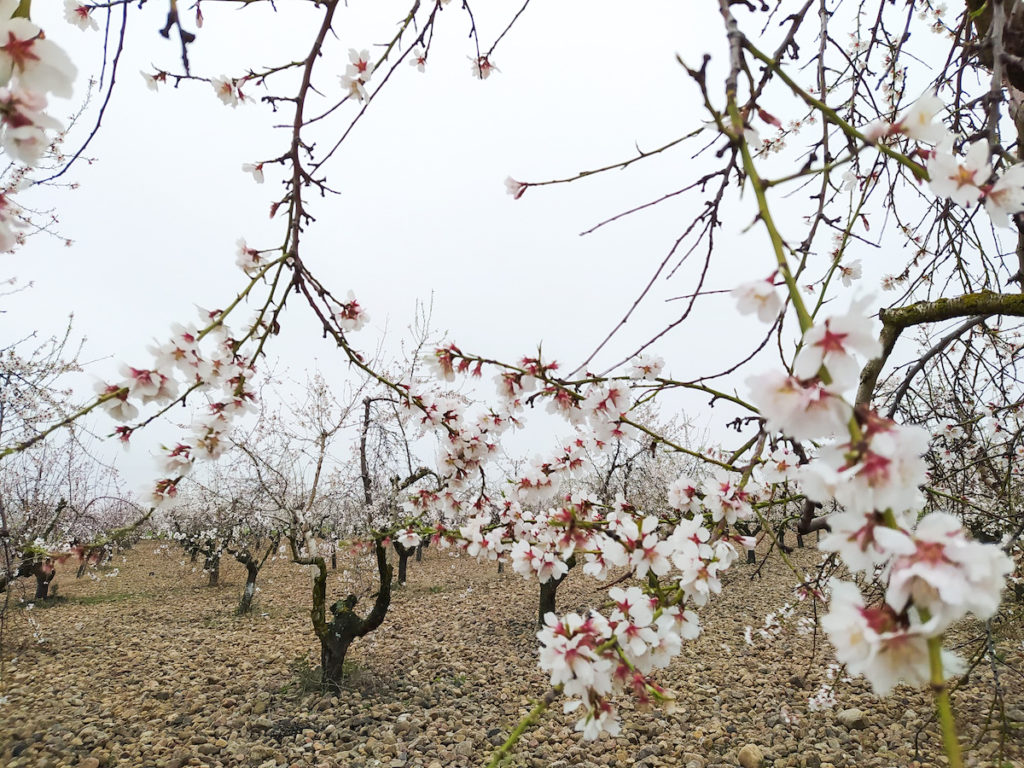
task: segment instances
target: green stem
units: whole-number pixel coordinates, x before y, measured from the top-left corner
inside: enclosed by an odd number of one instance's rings
[[[936,708],[943,739],[944,749],[949,760],[950,768],[962,768],[963,764],[960,745],[953,715],[949,691],[945,683],[941,656],[942,644],[942,638],[940,636],[927,639],[931,677],[931,684],[935,697]]]
[[[496,750],[486,768],[496,768],[509,753],[511,749],[526,731],[530,727],[536,724],[539,720],[541,715],[548,709],[560,692],[561,686],[550,690],[519,723],[502,746]]]

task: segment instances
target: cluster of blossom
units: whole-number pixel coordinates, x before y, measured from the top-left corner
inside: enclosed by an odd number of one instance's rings
[[[19,0],[0,0],[0,115],[0,145],[10,158],[33,167],[40,159],[53,140],[47,132],[61,129],[60,123],[45,113],[50,95],[66,98],[71,96],[76,69],[63,49],[44,35],[42,30],[26,16],[19,14]],[[11,250],[18,241],[15,231],[20,226],[19,209],[9,197],[14,187],[0,191],[0,252]]]
[[[919,685],[930,680],[928,640],[939,637],[950,624],[970,612],[983,620],[994,615],[1005,578],[1013,566],[999,547],[970,541],[957,518],[937,511],[916,521],[925,499],[919,489],[928,479],[923,455],[928,448],[929,434],[920,427],[901,425],[868,411],[855,412],[843,397],[858,382],[856,353],[868,359],[881,351],[863,300],[854,302],[848,312],[815,323],[805,331],[790,375],[771,373],[750,379],[752,398],[765,418],[767,428],[797,439],[820,441],[843,433],[850,436],[823,443],[813,458],[793,473],[807,498],[823,504],[837,503],[842,510],[829,516],[830,533],[819,543],[822,550],[838,553],[850,571],[870,576],[879,571],[887,586],[883,604],[868,606],[856,584],[839,581],[832,582],[830,610],[821,622],[836,649],[837,657],[853,674],[863,674],[877,693],[886,693],[900,680]],[[954,655],[946,653],[942,665],[947,674],[961,668]],[[737,292],[741,303],[747,294]]]
[[[369,97],[365,88],[374,70],[374,65],[369,59],[369,51],[365,49],[360,51],[349,49],[349,62],[345,74],[340,77],[340,81],[343,88],[349,95],[360,101],[364,101]]]
[[[549,613],[545,618],[546,628],[537,634],[541,644],[540,667],[550,674],[552,685],[564,685],[566,713],[581,708],[583,713],[576,726],[588,738],[618,730],[618,719],[611,699],[618,691],[629,690],[644,704],[654,697],[671,698],[647,676],[656,668],[663,668],[680,652],[682,640],[695,638],[700,630],[697,616],[683,604],[702,605],[722,588],[719,576],[737,557],[734,542],[749,546],[752,542],[727,535],[723,526],[707,527],[701,513],[666,526],[654,515],[642,515],[620,497],[609,511],[587,495],[573,494],[543,512],[532,512],[515,501],[506,501],[495,516],[491,511],[474,516],[458,529],[462,547],[469,555],[482,559],[495,559],[507,553],[515,572],[541,584],[560,579],[568,572],[570,557],[582,557],[584,574],[606,580],[612,567],[629,569],[638,579],[672,579],[671,589],[612,588],[608,593],[614,607],[608,618],[595,611],[585,620],[573,614],[559,618]],[[418,541],[410,535],[405,541]]]
[[[983,202],[995,226],[1009,228],[1011,215],[1024,211],[1024,164],[1017,163],[1004,170],[998,178],[993,181],[993,169],[990,163],[991,148],[986,138],[972,142],[962,158],[954,151],[956,137],[949,132],[941,121],[935,121],[936,116],[945,110],[945,104],[936,95],[926,95],[913,104],[900,119],[893,123],[877,122],[867,127],[863,134],[872,141],[879,141],[891,136],[900,135],[935,146],[921,154],[928,157],[927,168],[931,189],[937,196],[949,199],[965,208],[969,208],[979,201]]]
[[[253,362],[239,353],[239,343],[223,323],[221,313],[200,310],[200,317],[206,328],[200,332],[194,325],[172,325],[171,339],[150,346],[149,350],[153,355],[153,366],[143,368],[121,365],[122,380],[114,385],[97,381],[96,388],[105,409],[116,421],[129,422],[139,417],[140,407],[153,403],[165,408],[177,400],[181,386],[205,394],[208,402],[192,423],[189,437],[170,448],[164,448],[160,461],[162,476],[148,492],[149,501],[155,506],[171,503],[177,498],[177,482],[190,471],[196,459],[218,459],[228,446],[227,435],[234,417],[250,411],[257,398],[253,384],[256,373]],[[124,443],[128,443],[135,427],[125,425],[117,428],[116,432]]]
[[[665,666],[679,651],[683,640],[697,636],[697,617],[686,605],[700,606],[721,589],[720,575],[737,559],[736,545],[751,547],[754,540],[730,533],[730,524],[752,517],[755,498],[750,477],[723,471],[700,482],[681,476],[666,490],[672,509],[668,518],[642,513],[621,496],[609,507],[582,493],[559,497],[562,482],[586,468],[589,456],[605,451],[630,428],[626,420],[632,401],[628,382],[608,381],[591,383],[580,392],[563,387],[552,377],[558,366],[529,356],[496,377],[504,411],[500,426],[515,424],[527,401],[546,396],[550,410],[563,416],[578,432],[550,457],[537,457],[511,481],[513,495],[494,508],[482,495],[456,534],[438,524],[433,536],[443,544],[456,542],[468,555],[483,559],[509,558],[515,572],[542,584],[563,578],[575,557],[586,575],[605,580],[613,568],[628,569],[635,578],[648,580],[645,588],[612,589],[609,595],[615,607],[608,618],[595,612],[590,618],[546,616],[547,628],[541,632],[541,665],[571,698],[565,711],[583,709],[577,727],[588,738],[619,729],[611,696],[629,688],[641,701],[670,698],[646,676],[655,668]],[[490,411],[483,430],[465,428],[461,403],[451,398],[409,397],[422,413],[421,421],[448,434],[442,443],[485,445],[501,433]],[[459,374],[479,376],[484,361],[466,356],[453,344],[435,350],[426,360],[438,376],[450,382]],[[421,489],[404,506],[411,515],[422,516],[439,507],[443,517],[457,512],[443,493]],[[634,360],[629,374],[638,385],[657,376],[664,363],[658,358],[644,357]],[[443,452],[440,473],[460,487],[467,472],[460,453]],[[399,529],[398,542],[414,547],[426,531],[411,525]],[[490,452],[470,451],[471,469]]]

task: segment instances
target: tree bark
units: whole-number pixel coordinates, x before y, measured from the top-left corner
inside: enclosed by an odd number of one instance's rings
[[[215,587],[219,585],[220,555],[219,553],[212,556],[207,556],[204,566],[204,570],[208,570],[209,575],[208,587]]]
[[[255,587],[259,569],[255,562],[251,561],[244,563],[247,571],[247,577],[241,600],[238,609],[238,613],[243,615],[249,613],[252,607],[252,602],[255,592]]]
[[[404,546],[395,539],[392,543],[398,555],[398,584],[405,585],[407,578],[407,565],[409,558],[417,548],[408,548]]]
[[[538,626],[544,626],[544,616],[549,612],[556,612],[556,594],[558,587],[569,573],[567,572],[557,579],[550,579],[546,582],[540,585],[539,607],[538,614]],[[566,561],[569,571],[575,566],[576,562],[575,554]]]
[[[55,576],[55,570],[47,557],[45,561],[34,563],[33,571],[36,579],[36,588],[34,600],[44,600],[48,598],[49,594],[48,592],[50,584]]]

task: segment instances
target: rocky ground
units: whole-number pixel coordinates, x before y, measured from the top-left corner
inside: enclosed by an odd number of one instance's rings
[[[413,768],[484,765],[547,686],[537,667],[534,617],[538,588],[509,571],[431,548],[420,563],[411,563],[409,584],[396,592],[384,627],[353,645],[347,687],[341,695],[321,695],[314,682],[319,652],[308,620],[309,576],[287,560],[272,561],[261,574],[255,613],[244,618],[233,615],[245,577],[242,568],[226,562],[219,587],[205,587],[206,577],[174,547],[145,541],[90,577],[76,579],[72,563],[59,567],[58,602],[9,610],[0,696],[0,764],[14,768],[72,766],[323,766]],[[622,735],[584,743],[573,730],[574,718],[556,706],[518,742],[507,765],[534,768],[617,766],[708,768],[760,765],[806,768],[937,766],[946,765],[928,694],[901,687],[888,699],[876,700],[861,680],[837,681],[835,708],[814,712],[807,703],[828,680],[831,657],[819,638],[798,632],[798,611],[779,636],[747,646],[743,629],[762,627],[765,615],[792,600],[793,573],[775,558],[751,581],[752,566],[734,565],[721,596],[700,613],[704,631],[658,679],[679,696],[677,711],[637,711],[624,699]],[[1024,610],[994,625],[992,638],[1000,663],[980,663],[953,699],[970,766],[1024,767]],[[331,576],[331,598],[371,590],[371,560],[345,555]],[[581,610],[602,601],[601,586],[574,570],[559,591],[559,610]],[[813,565],[819,554],[810,549],[795,552],[797,566]],[[961,627],[956,639],[966,642],[984,630],[976,625]],[[993,711],[996,673],[1003,711]]]

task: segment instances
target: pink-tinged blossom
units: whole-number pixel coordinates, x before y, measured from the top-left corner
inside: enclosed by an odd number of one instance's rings
[[[1008,168],[993,185],[985,190],[985,206],[995,227],[1010,228],[1010,217],[1015,214],[1024,211],[1024,163],[1017,163]]]
[[[362,329],[369,320],[369,314],[361,307],[356,299],[353,291],[349,290],[347,294],[348,301],[342,304],[333,306],[333,318],[344,331],[356,332]]]
[[[629,555],[625,548],[619,542],[604,535],[598,535],[591,541],[597,552],[587,552],[585,556],[586,561],[583,566],[583,572],[587,575],[598,580],[605,580],[609,574],[609,569],[617,567],[623,567],[629,562]]]
[[[77,0],[65,0],[65,7],[64,14],[67,21],[83,30],[98,30],[98,25],[95,19],[91,15],[91,7],[82,3]]]
[[[227,438],[227,419],[222,421],[218,420],[214,425],[209,425],[200,419],[193,427],[194,452],[196,457],[208,460],[218,460],[230,446],[230,442]]]
[[[611,628],[603,617],[595,613],[585,619],[574,613],[567,614],[560,619],[553,613],[548,612],[544,617],[545,627],[536,634],[541,644],[540,657],[540,668],[550,673],[552,685],[567,684],[571,682],[602,694],[610,693],[612,662],[596,653],[594,648],[611,637]]]
[[[241,97],[236,88],[236,81],[225,76],[212,79],[211,84],[218,98],[225,104],[233,108],[237,107]]]
[[[148,89],[152,91],[158,91],[159,85],[166,82],[167,77],[167,73],[163,71],[159,71],[155,74],[151,74],[141,70],[140,73],[143,77]]]
[[[799,464],[798,457],[787,448],[783,446],[778,448],[769,455],[762,466],[762,474],[766,483],[781,483],[792,479],[794,470]]]
[[[156,481],[154,485],[146,489],[142,497],[154,507],[171,508],[178,502],[178,492],[176,481],[170,478],[164,478]]]
[[[998,546],[968,540],[958,519],[946,513],[934,512],[922,518],[913,534],[913,545],[893,560],[888,571],[889,583],[885,600],[895,611],[902,611],[910,600],[918,608],[927,608],[933,617],[938,619],[940,627],[945,627],[970,612],[982,621],[991,618],[997,611],[1005,578],[1013,569],[1013,562]]]
[[[407,549],[415,549],[421,542],[421,538],[417,532],[411,527],[404,530],[396,537],[396,541],[401,545]]]
[[[816,380],[805,383],[780,371],[773,370],[746,380],[751,392],[751,399],[766,420],[766,427],[769,432],[780,432],[796,439],[816,439],[835,434],[843,430],[852,413],[852,408],[820,382]]]
[[[172,450],[162,446],[164,452],[160,458],[161,472],[169,476],[180,476],[188,474],[192,468],[194,460],[191,451],[191,446],[179,443]]]
[[[853,356],[855,352],[868,360],[881,354],[881,345],[874,330],[874,324],[865,312],[869,299],[854,301],[847,313],[830,317],[808,329],[803,336],[802,345],[793,365],[793,375],[804,380],[814,378],[822,367],[826,368],[834,386],[841,390],[855,386],[859,377],[860,365]]]
[[[373,63],[369,61],[369,54],[367,50],[358,51],[350,48],[349,53],[350,63],[347,67],[345,73],[340,79],[342,87],[351,96],[360,101],[368,100],[368,94],[365,88],[366,83],[368,83],[374,69]]]
[[[657,642],[657,631],[652,627],[653,617],[650,599],[638,587],[631,587],[625,590],[616,587],[609,590],[609,595],[616,605],[616,609],[609,618],[609,623],[613,628],[615,636],[620,646],[634,659],[640,658],[646,654],[650,646]]]
[[[554,553],[523,540],[519,540],[513,544],[510,554],[514,570],[528,579],[537,578],[542,584],[552,579],[559,580],[568,572],[568,566]]]
[[[862,276],[862,271],[861,260],[857,259],[844,264],[838,264],[837,269],[840,274],[842,283],[844,287],[851,287],[854,280],[859,280]]]
[[[510,176],[505,179],[505,185],[507,193],[512,196],[516,200],[520,199],[528,187],[528,184],[515,180]]]
[[[949,133],[941,122],[934,122],[936,116],[945,109],[945,103],[933,93],[919,98],[903,115],[899,120],[892,124],[877,123],[865,128],[865,136],[874,141],[889,135],[901,134],[913,139],[932,144],[938,144],[947,138]]]
[[[350,62],[346,69],[346,74],[352,77],[359,77],[364,83],[368,82],[374,70],[374,65],[370,60],[369,51],[365,49],[357,51],[356,49],[349,49],[349,58]]]
[[[621,382],[609,382],[603,385],[593,385],[588,390],[581,407],[598,439],[605,442],[625,436],[629,426],[623,423],[631,406],[629,388]]]
[[[684,518],[680,520],[667,540],[672,550],[671,560],[673,564],[680,572],[687,573],[695,572],[703,568],[704,560],[711,560],[714,556],[714,550],[709,543],[710,537],[710,531],[703,525],[703,516],[695,516],[691,518]]]
[[[236,253],[236,265],[244,271],[247,275],[251,277],[257,274],[264,265],[267,262],[259,251],[248,246],[245,238],[239,238],[236,243],[237,248]]]
[[[761,322],[774,322],[782,308],[782,302],[770,277],[768,279],[749,281],[738,286],[731,291],[732,296],[736,299],[738,311],[743,315],[756,314]]]
[[[670,484],[667,494],[667,502],[672,508],[684,512],[696,513],[701,509],[701,498],[698,483],[687,475],[682,475]]]
[[[629,378],[633,380],[653,380],[659,377],[665,365],[665,361],[660,356],[652,356],[642,353],[631,360],[628,372]]]
[[[421,48],[416,46],[410,53],[409,65],[416,67],[419,72],[425,72],[426,58],[426,52]]]
[[[886,563],[896,554],[906,554],[913,551],[914,547],[909,536],[904,531],[888,527],[879,512],[841,512],[830,515],[828,519],[830,532],[823,537],[818,546],[822,551],[837,552],[852,572],[869,574],[879,565]]]
[[[583,740],[595,740],[603,731],[611,736],[617,736],[621,730],[621,725],[614,707],[607,701],[600,701],[598,707],[591,709],[586,709],[586,714],[576,723],[574,728],[577,732],[581,732]],[[567,702],[563,709],[566,714],[577,707],[569,708],[569,704],[574,704],[578,707],[581,702]]]
[[[930,179],[930,187],[937,196],[950,199],[964,208],[970,208],[983,194],[982,187],[987,183],[992,171],[989,161],[990,148],[987,140],[981,139],[971,144],[963,160],[952,154],[952,148],[949,144],[939,147],[928,161],[927,167]]]
[[[865,513],[890,509],[897,514],[921,508],[923,500],[919,487],[927,481],[927,467],[921,457],[928,448],[929,433],[921,427],[896,424],[873,416],[863,439],[856,444],[831,445],[822,448],[817,458],[801,468],[800,480],[805,493],[814,500],[825,503],[833,498],[848,511]]]
[[[23,90],[69,98],[72,94],[72,84],[77,73],[75,67],[66,53],[53,42],[45,37],[39,27],[27,18],[12,16],[19,7],[20,0],[0,0],[0,83],[8,84],[13,77]]]
[[[581,407],[581,401],[569,390],[559,387],[549,387],[544,390],[550,393],[546,408],[547,412],[564,417],[571,425],[579,425],[583,423],[585,415]]]
[[[47,105],[45,95],[16,88],[0,88],[0,120],[3,128],[2,145],[8,155],[28,165],[35,165],[52,142],[46,134],[46,130],[60,130],[62,126],[59,122],[43,112]]]
[[[481,56],[477,58],[470,58],[472,69],[472,73],[475,78],[482,80],[486,80],[495,72],[501,72],[486,56]]]
[[[832,581],[828,614],[822,618],[821,624],[835,648],[838,661],[846,665],[850,674],[861,674],[868,680],[877,695],[887,695],[898,682],[919,686],[931,681],[927,640],[935,631],[934,622],[930,625],[912,625],[898,615],[886,604],[866,608],[860,590],[850,582]],[[943,650],[942,658],[944,673],[951,676],[963,670],[962,660]]]
[[[753,513],[751,505],[752,498],[750,493],[738,485],[737,480],[726,472],[720,471],[711,478],[702,483],[702,489],[704,493],[703,504],[712,514],[713,521],[717,522],[724,519],[730,526],[738,520],[749,519]]]
[[[250,163],[243,163],[241,167],[242,171],[251,174],[256,183],[260,184],[264,183],[263,163],[258,163],[254,164]]]
[[[128,401],[128,392],[125,388],[98,381],[93,387],[100,396],[108,395],[112,396],[103,403],[103,407],[110,416],[116,420],[122,422],[130,421],[136,418],[139,412],[137,407]]]
[[[635,571],[635,576],[640,579],[644,579],[649,571],[658,576],[665,576],[669,571],[671,566],[669,558],[672,553],[672,545],[661,539],[657,531],[658,521],[655,516],[646,516],[637,530],[635,523],[630,527],[637,532],[630,536],[630,540],[626,547],[631,549],[629,564]]]
[[[127,382],[122,386],[127,386],[130,396],[141,398],[143,403],[148,403],[152,401],[168,401],[177,396],[177,386],[175,381],[157,370],[137,369],[123,364],[120,369]]]

